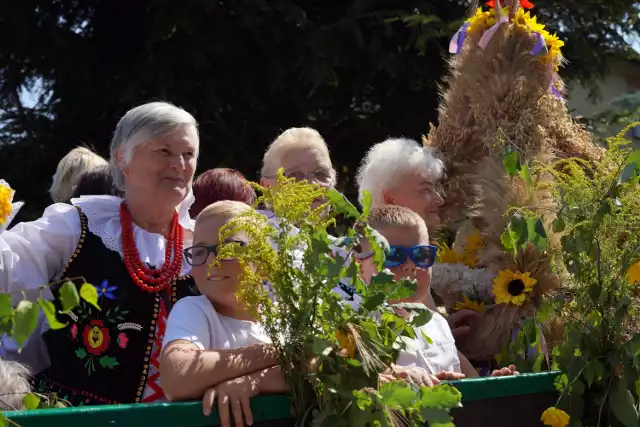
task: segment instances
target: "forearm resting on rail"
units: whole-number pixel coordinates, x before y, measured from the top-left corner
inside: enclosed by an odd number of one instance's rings
[[[274,366],[278,363],[272,347],[266,344],[260,344],[236,349],[224,350],[201,350],[191,342],[184,340],[177,340],[168,344],[163,350],[160,362],[161,383],[166,396],[170,400],[200,399],[206,390],[222,382]]]

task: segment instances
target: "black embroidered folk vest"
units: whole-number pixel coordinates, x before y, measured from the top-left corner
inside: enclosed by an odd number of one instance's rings
[[[190,276],[179,277],[168,289],[160,293],[149,293],[138,288],[129,275],[120,254],[107,248],[99,237],[87,230],[87,217],[79,210],[82,228],[80,241],[75,252],[65,268],[62,277],[72,279],[78,288],[86,281],[98,289],[100,311],[84,301],[69,315],[59,315],[60,320],[68,325],[63,329],[47,331],[44,335],[52,365],[36,378],[36,386],[42,394],[55,392],[58,398],[66,399],[73,405],[93,405],[117,403],[140,403],[149,373],[149,367],[162,298],[168,311],[179,298],[194,294],[195,287]],[[59,285],[52,289],[58,303]]]

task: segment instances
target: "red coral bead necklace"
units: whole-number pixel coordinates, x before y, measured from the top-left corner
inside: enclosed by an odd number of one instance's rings
[[[163,266],[160,268],[150,268],[142,262],[135,244],[133,229],[133,221],[130,213],[124,201],[120,207],[120,215],[123,246],[123,256],[125,266],[129,274],[138,287],[147,292],[159,292],[165,289],[170,285],[172,281],[176,280],[181,270],[182,262],[183,238],[183,229],[179,224],[177,211],[175,212],[170,227],[165,249],[165,257]],[[173,261],[171,258],[173,252]]]

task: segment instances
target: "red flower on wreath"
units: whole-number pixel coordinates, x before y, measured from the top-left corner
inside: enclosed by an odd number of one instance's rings
[[[535,6],[528,0],[519,0],[520,7],[524,8],[525,9],[531,9]],[[492,8],[495,8],[496,4],[496,0],[490,0],[485,3],[485,6]],[[504,7],[504,0],[500,0],[500,5]]]
[[[103,327],[103,322],[99,320],[92,320],[89,325],[85,325],[83,333],[84,344],[88,352],[97,356],[104,352],[108,347],[110,343],[110,334],[108,329]]]

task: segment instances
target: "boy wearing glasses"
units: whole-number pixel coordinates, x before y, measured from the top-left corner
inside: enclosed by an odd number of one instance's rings
[[[219,201],[205,208],[197,218],[194,233],[194,246],[185,249],[185,258],[192,267],[192,274],[201,295],[182,299],[176,303],[169,316],[166,328],[160,365],[161,383],[167,397],[172,400],[203,399],[203,412],[208,416],[216,399],[222,425],[229,425],[230,406],[236,425],[253,424],[249,401],[251,397],[261,393],[277,393],[286,391],[286,385],[268,337],[259,324],[255,322],[244,304],[235,297],[240,283],[241,269],[237,259],[223,259],[219,265],[209,267],[216,257],[219,244],[218,237],[220,228],[237,216],[251,208],[244,203],[233,201]],[[246,236],[238,235],[228,242],[246,243]]]
[[[415,340],[406,340],[407,348],[400,353],[396,365],[414,368],[412,376],[421,371],[425,371],[420,381],[425,385],[436,384],[441,380],[479,376],[477,372],[466,358],[457,349],[448,323],[437,311],[430,296],[431,268],[436,261],[437,248],[430,245],[427,227],[421,217],[412,211],[403,207],[389,205],[372,209],[369,218],[369,224],[387,239],[390,248],[386,255],[384,268],[388,268],[394,274],[396,279],[407,278],[416,280],[418,284],[416,293],[405,300],[393,302],[427,302],[428,308],[432,310],[432,319],[417,332]],[[363,242],[362,251],[354,256],[360,263],[361,278],[368,284],[377,271],[368,242]],[[492,376],[511,375],[515,373],[515,366],[493,371]],[[408,313],[400,313],[408,317]],[[424,335],[432,341],[428,342]]]

